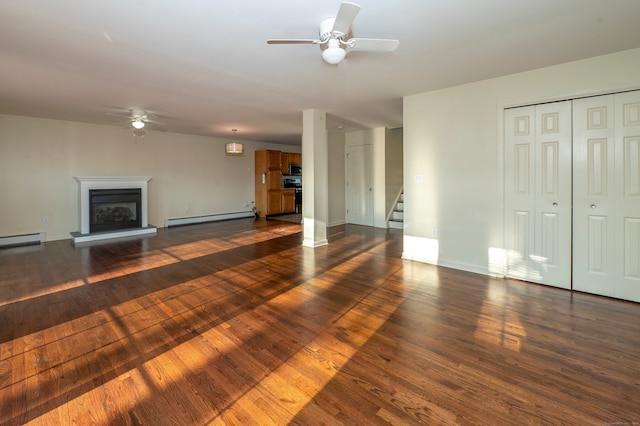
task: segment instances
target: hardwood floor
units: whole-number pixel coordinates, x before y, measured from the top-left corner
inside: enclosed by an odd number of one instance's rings
[[[348,226],[329,228],[330,245],[314,249],[302,247],[301,225],[277,221],[237,220],[161,230],[156,237],[100,242],[73,247],[68,240],[0,250],[0,423],[4,425],[33,424],[123,425],[280,424],[432,424],[505,425],[509,424],[640,425],[640,305],[521,282],[494,278],[401,260],[402,231]]]

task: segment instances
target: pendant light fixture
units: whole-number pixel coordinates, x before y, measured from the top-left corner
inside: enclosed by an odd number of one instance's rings
[[[232,129],[233,135],[234,140],[230,143],[226,143],[225,147],[225,151],[226,155],[233,155],[238,156],[243,154],[243,145],[244,144],[235,142],[235,137],[237,130],[238,129]]]

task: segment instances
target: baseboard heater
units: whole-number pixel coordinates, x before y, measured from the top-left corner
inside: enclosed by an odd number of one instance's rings
[[[233,219],[255,217],[254,211],[246,211],[242,212],[219,214],[199,216],[180,218],[169,219],[165,219],[164,224],[165,227],[179,226],[186,225],[227,220]]]
[[[22,246],[25,245],[42,244],[45,240],[45,235],[44,231],[39,233],[26,234],[20,235],[0,237],[0,247]]]

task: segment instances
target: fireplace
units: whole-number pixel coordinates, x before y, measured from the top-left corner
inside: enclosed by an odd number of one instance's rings
[[[78,176],[74,178],[79,182],[79,232],[70,232],[74,243],[139,235],[156,234],[156,227],[148,224],[148,182],[152,178],[149,176]]]
[[[141,227],[141,188],[122,188],[120,189],[93,189],[89,190],[90,215],[90,233],[110,231]]]

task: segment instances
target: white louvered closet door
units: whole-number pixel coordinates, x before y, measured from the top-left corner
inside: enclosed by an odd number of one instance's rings
[[[505,110],[505,241],[507,268],[507,276],[564,288],[570,288],[571,280],[571,101],[567,101]]]

